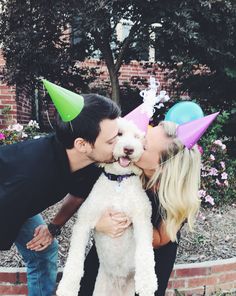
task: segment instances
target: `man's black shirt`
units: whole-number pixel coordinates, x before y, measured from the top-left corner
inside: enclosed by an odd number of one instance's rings
[[[100,169],[92,165],[72,173],[70,171],[68,158],[65,150],[62,145],[57,139],[55,135],[51,135],[35,140],[31,140],[24,142],[11,145],[2,146],[0,149],[0,250],[5,250],[9,249],[16,238],[18,232],[23,223],[30,217],[41,212],[53,204],[58,203],[68,192],[79,197],[86,198],[97,179],[100,174]]]

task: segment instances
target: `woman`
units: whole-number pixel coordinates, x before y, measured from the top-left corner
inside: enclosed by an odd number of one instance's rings
[[[157,126],[148,130],[146,141],[145,150],[137,165],[142,168],[144,173],[142,177],[144,186],[151,202],[153,210],[152,220],[153,226],[153,243],[156,265],[155,267],[159,285],[158,290],[155,295],[164,295],[176,256],[177,246],[179,238],[179,231],[186,220],[191,231],[201,202],[198,197],[198,192],[200,177],[200,160],[201,156],[196,144],[190,150],[182,143],[177,134],[177,125],[171,122],[162,122]],[[88,296],[92,294],[93,287],[97,272],[98,264],[95,246],[93,247],[87,257],[85,264],[85,274],[81,284],[80,296],[84,295]],[[123,218],[122,214],[116,214],[113,217],[117,223],[112,223],[112,219],[112,215],[102,217],[96,227],[98,231],[104,232],[111,236],[116,237],[123,234],[127,226],[128,217]]]
[[[200,200],[198,197],[198,191],[200,183],[200,165],[201,155],[196,144],[190,149],[184,146],[176,134],[176,125],[171,122],[161,122],[158,126],[150,130],[147,135],[147,147],[141,158],[136,164],[143,169],[144,173],[143,179],[145,188],[151,190],[155,195],[158,194],[158,199],[156,195],[155,197],[160,204],[159,208],[165,227],[166,233],[171,241],[177,241],[177,233],[186,219],[190,229],[192,231],[195,218],[200,205]],[[153,141],[153,139],[158,139],[158,141]]]

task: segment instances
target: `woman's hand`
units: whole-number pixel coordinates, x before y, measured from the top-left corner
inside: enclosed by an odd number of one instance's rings
[[[108,209],[101,217],[96,225],[96,231],[101,232],[113,238],[116,238],[122,235],[123,235],[124,231],[131,225],[131,221],[128,216],[121,212],[115,212],[114,210],[110,210]]]
[[[45,249],[52,243],[54,238],[49,231],[47,225],[43,224],[44,225],[39,225],[39,226],[35,228],[34,234],[34,238],[26,244],[26,247],[31,250],[34,251],[41,251]]]

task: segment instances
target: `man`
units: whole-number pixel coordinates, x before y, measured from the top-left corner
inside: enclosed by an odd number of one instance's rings
[[[68,193],[80,196],[86,196],[85,190],[81,185],[90,173],[90,164],[97,162],[106,162],[112,160],[112,152],[118,132],[116,118],[121,114],[118,106],[108,99],[97,94],[83,95],[83,102],[78,109],[76,93],[73,99],[76,103],[72,102],[73,93],[50,84],[55,91],[54,96],[49,92],[62,119],[64,115],[70,120],[66,122],[58,120],[56,133],[39,139],[1,147],[0,154],[0,250],[8,250],[14,242],[22,255],[27,267],[27,273],[29,296],[51,296],[54,290],[57,271],[57,244],[55,240],[46,250],[43,244],[40,245],[39,252],[32,251],[26,247],[26,243],[33,237],[35,227],[43,223],[41,216],[37,214],[60,200]],[[61,109],[53,97],[70,100]],[[67,105],[71,104],[68,112]],[[93,176],[89,179],[93,182]]]

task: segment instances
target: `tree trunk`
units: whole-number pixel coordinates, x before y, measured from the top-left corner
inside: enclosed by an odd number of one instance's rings
[[[102,37],[100,33],[96,31],[93,34],[96,42],[97,42],[99,48],[102,53],[108,70],[111,83],[112,93],[112,100],[118,104],[119,106],[120,104],[120,90],[118,76],[119,70],[121,65],[121,61],[120,63],[115,65],[113,56],[111,48],[109,43],[109,39],[103,36],[103,40],[101,37]]]
[[[112,100],[118,104],[119,106],[120,104],[120,92],[119,81],[117,73],[111,73],[109,72],[111,82],[112,92]]]

